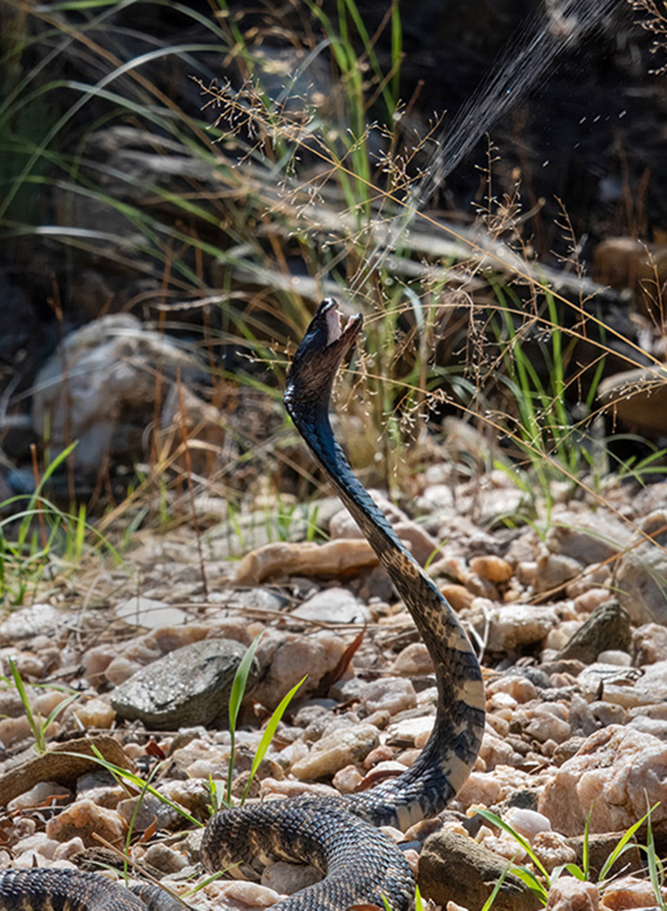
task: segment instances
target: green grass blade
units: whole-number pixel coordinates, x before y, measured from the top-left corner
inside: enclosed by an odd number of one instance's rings
[[[489,822],[501,829],[510,835],[524,850],[547,883],[549,883],[549,876],[548,872],[534,852],[530,843],[507,823],[495,814],[490,811],[476,808],[475,813],[480,815]]]
[[[230,694],[228,707],[230,740],[230,753],[228,769],[226,796],[227,803],[231,806],[231,791],[233,770],[235,755],[235,740],[236,726],[240,709],[245,692],[250,671],[257,647],[263,633],[259,633],[253,641],[240,662],[235,674]]]
[[[38,753],[45,752],[46,748],[44,733],[41,726],[40,719],[36,718],[32,710],[22,678],[14,660],[10,658],[9,663],[11,675],[15,686],[25,710],[27,720],[35,739],[35,746]]]
[[[650,816],[653,811],[658,807],[660,802],[656,802],[642,818],[635,823],[626,831],[608,857],[600,871],[599,877],[600,883],[604,882],[610,870],[618,858],[630,847],[629,843],[637,831]]]
[[[307,675],[306,675],[284,696],[280,703],[274,711],[265,728],[254,756],[250,771],[248,781],[245,787],[241,803],[245,803],[250,786],[274,736],[278,725],[281,720],[284,713],[292,699],[305,680]]]

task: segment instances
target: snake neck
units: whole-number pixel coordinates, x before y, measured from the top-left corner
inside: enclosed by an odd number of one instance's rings
[[[477,757],[484,727],[484,690],[480,666],[471,644],[455,613],[434,582],[425,572],[398,537],[385,516],[354,474],[341,448],[333,436],[327,409],[298,408],[298,404],[289,409],[297,428],[343,502],[366,536],[407,607],[433,660],[435,667],[439,698],[434,731],[419,759],[410,769],[410,775],[401,776],[385,789],[394,791],[394,799],[406,783],[405,778],[415,782],[436,768],[446,780],[448,796],[440,802],[424,808],[424,813],[437,812],[461,787]]]

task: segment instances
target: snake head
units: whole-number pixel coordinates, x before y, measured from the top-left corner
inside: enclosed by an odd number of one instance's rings
[[[314,416],[327,409],[333,382],[341,361],[352,347],[362,326],[361,314],[352,315],[343,328],[337,303],[332,299],[325,299],[320,304],[296,352],[288,375],[284,398],[285,405],[292,418],[296,420],[296,410]]]

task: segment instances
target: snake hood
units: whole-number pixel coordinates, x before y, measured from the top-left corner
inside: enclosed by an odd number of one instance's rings
[[[306,412],[310,417],[319,420],[327,413],[333,382],[340,363],[355,343],[363,322],[360,314],[350,317],[346,325],[342,326],[337,304],[333,299],[325,299],[320,304],[296,352],[288,375],[284,398],[286,408],[295,421]]]

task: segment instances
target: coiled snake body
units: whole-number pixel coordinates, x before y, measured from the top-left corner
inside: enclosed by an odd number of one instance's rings
[[[383,896],[394,911],[407,911],[414,894],[414,877],[402,853],[377,826],[389,825],[403,829],[442,810],[463,784],[477,756],[484,726],[484,694],[480,666],[469,641],[455,614],[434,583],[405,548],[382,513],[354,475],[331,430],[328,411],[332,385],[341,360],[353,346],[361,327],[361,316],[352,317],[343,330],[335,301],[326,299],[320,305],[294,357],[283,399],[297,429],[371,544],[409,610],[434,662],[439,700],[433,732],[416,762],[399,776],[363,793],[330,797],[305,797],[222,811],[209,821],[201,847],[205,866],[213,871],[236,864],[241,875],[252,874],[254,857],[263,862],[272,857],[314,864],[326,873],[325,879],[274,905],[275,911],[344,911],[356,903],[371,903],[383,908]],[[19,905],[7,903],[4,875],[0,874],[0,911],[24,908],[46,911],[48,904]],[[136,904],[114,904],[114,911],[136,911]],[[92,905],[71,905],[72,911],[90,911]]]

